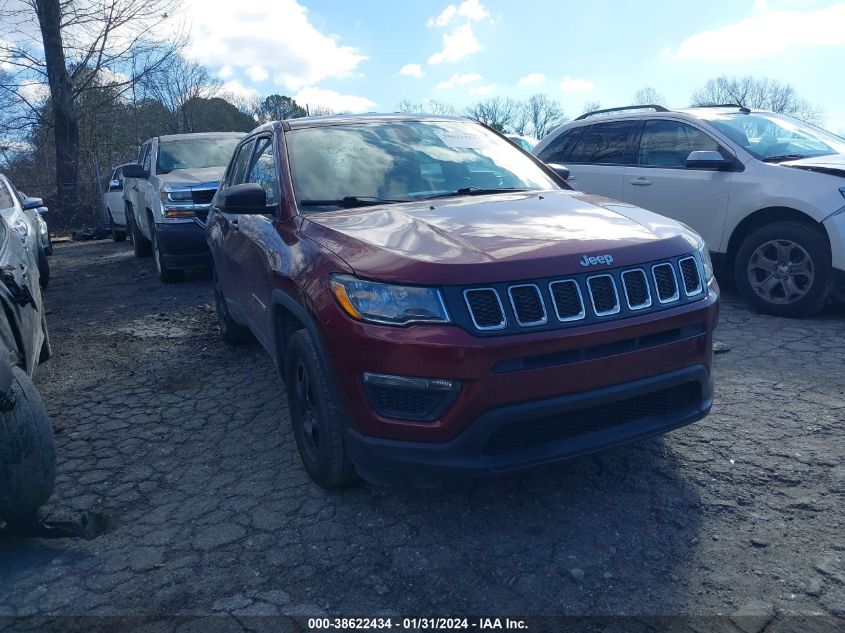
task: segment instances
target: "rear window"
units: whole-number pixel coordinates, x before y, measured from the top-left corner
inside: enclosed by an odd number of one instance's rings
[[[610,164],[623,164],[627,161],[629,139],[635,123],[628,121],[613,122],[601,123],[588,126],[573,147],[568,162],[575,163]]]

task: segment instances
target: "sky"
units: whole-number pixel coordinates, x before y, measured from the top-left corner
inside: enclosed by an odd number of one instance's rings
[[[230,92],[289,95],[312,107],[320,105],[340,111],[393,111],[402,99],[419,102],[434,98],[461,107],[486,97],[501,96],[523,99],[540,91],[559,100],[570,117],[580,114],[586,102],[599,100],[604,107],[629,104],[636,90],[651,85],[675,107],[689,106],[691,94],[708,79],[720,75],[764,75],[793,85],[801,96],[824,110],[826,128],[845,133],[845,3],[819,0],[711,0],[707,2],[593,0],[586,2],[536,0],[390,1],[290,0],[190,0],[187,11],[193,38],[188,53],[221,78]]]

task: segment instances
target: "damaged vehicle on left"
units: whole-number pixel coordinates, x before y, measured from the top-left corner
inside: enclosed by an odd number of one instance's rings
[[[56,462],[52,428],[42,399],[33,382],[37,366],[52,356],[41,289],[36,245],[22,238],[20,232],[10,225],[8,210],[16,206],[15,192],[4,178],[0,178],[0,532],[8,525],[22,524],[34,519],[38,509],[50,498],[55,480]]]

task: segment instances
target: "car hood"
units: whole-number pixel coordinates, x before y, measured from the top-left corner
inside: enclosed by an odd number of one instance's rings
[[[624,203],[573,191],[547,191],[463,197],[311,214],[304,216],[302,234],[331,250],[344,260],[357,275],[381,280],[436,284],[494,282],[563,275],[637,264],[691,252],[699,238],[675,221]],[[585,267],[581,263],[583,256],[612,255],[612,264]]]
[[[828,155],[783,162],[779,165],[823,173],[841,177],[845,177],[845,155],[841,154]]]
[[[209,168],[185,169],[174,170],[165,174],[158,174],[157,176],[164,185],[174,185],[195,186],[199,184],[208,184],[216,186],[222,177],[226,167],[211,167]]]

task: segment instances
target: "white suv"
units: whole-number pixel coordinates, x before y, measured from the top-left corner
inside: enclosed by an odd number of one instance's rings
[[[614,198],[684,222],[702,235],[718,266],[733,271],[738,288],[757,310],[783,316],[807,316],[819,310],[834,296],[845,297],[845,140],[821,129],[786,116],[734,106],[705,107],[671,111],[660,106],[636,106],[591,112],[552,131],[532,150],[543,162],[568,167],[570,185],[579,190]]]

